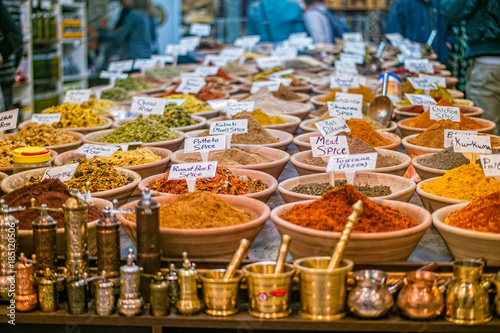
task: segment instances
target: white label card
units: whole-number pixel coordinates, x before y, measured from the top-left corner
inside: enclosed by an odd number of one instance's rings
[[[283,64],[281,59],[277,57],[261,57],[263,58],[259,58],[255,59],[257,66],[261,69],[268,69],[276,67],[281,67]]]
[[[265,87],[269,89],[270,92],[279,90],[280,82],[279,80],[271,80],[269,81],[265,81],[253,82],[251,88],[250,93],[255,93],[262,88]]]
[[[166,99],[161,98],[143,97],[134,96],[130,111],[132,113],[138,113],[148,115],[163,115],[166,103]]]
[[[208,55],[206,56],[205,57],[203,63],[204,66],[209,66],[207,65],[212,64],[215,66],[222,67],[226,66],[228,62],[232,60],[233,59],[223,56],[212,55]]]
[[[496,154],[492,155],[481,155],[480,157],[480,161],[486,177],[496,177],[500,176],[500,154]]]
[[[432,105],[436,105],[436,102],[432,97],[424,95],[410,94],[405,94],[405,95],[408,99],[412,105],[425,105],[429,106]]]
[[[121,61],[111,62],[108,67],[108,71],[117,72],[124,72],[132,70],[133,66],[133,60],[125,60]]]
[[[200,73],[194,72],[190,72],[192,73],[181,73],[180,76],[181,80],[193,80],[204,79],[205,76],[207,76]]]
[[[469,153],[492,153],[491,140],[488,135],[454,135],[452,138],[452,144],[454,148],[454,152]]]
[[[212,161],[208,162],[191,163],[177,164],[173,164],[170,169],[168,180],[177,180],[186,179],[189,191],[190,192],[194,192],[195,189],[196,179],[201,178],[212,178],[215,176],[218,162],[216,161]]]
[[[233,102],[227,103],[226,107],[224,109],[224,113],[225,111],[227,115],[232,117],[234,114],[245,111],[249,111],[250,112],[254,110],[255,101],[250,101],[252,102]]]
[[[184,151],[185,153],[202,152],[206,152],[220,150],[226,150],[226,135],[217,135],[215,136],[210,136],[190,138],[185,138],[185,144]]]
[[[434,105],[430,107],[430,119],[438,120],[447,119],[451,120],[455,122],[460,122],[460,116],[461,118],[460,109],[459,107],[440,106]]]
[[[406,69],[410,72],[414,73],[418,73],[423,72],[429,74],[434,74],[434,69],[431,63],[420,63],[412,62],[410,63],[409,63],[407,68]]]
[[[353,62],[356,64],[363,64],[364,60],[362,55],[351,54],[345,53],[341,53],[340,56],[340,61],[345,62]]]
[[[332,102],[327,102],[328,111],[330,116],[335,117],[339,117],[345,119],[363,119],[362,108],[362,104],[356,103]]]
[[[79,164],[80,163],[72,163],[74,164],[65,165],[57,167],[50,168],[46,170],[41,180],[50,179],[58,179],[63,182],[65,182],[71,180]]]
[[[327,167],[326,172],[340,172],[353,171],[370,170],[374,170],[376,167],[378,153],[366,153],[364,154],[358,154],[343,156],[334,156],[330,157]]]
[[[245,53],[245,49],[240,47],[229,47],[231,48],[226,48],[222,50],[219,54],[219,56],[223,56],[233,60],[235,60],[237,59]]]
[[[182,50],[187,51],[194,51],[199,44],[201,39],[201,37],[197,36],[191,36],[189,37],[185,37],[180,39],[179,44],[180,45],[185,49]]]
[[[356,54],[359,55],[364,56],[366,52],[365,45],[363,42],[345,42],[344,44],[343,51],[346,53]]]
[[[352,76],[330,76],[330,88],[332,89],[341,88],[339,89],[359,88],[360,86],[358,77]]]
[[[291,47],[299,49],[302,49],[312,47],[314,44],[314,40],[310,37],[297,37],[283,42],[283,46],[287,47]]]
[[[207,24],[200,24],[194,23],[196,24],[191,24],[189,33],[192,35],[203,36],[210,36],[211,26]]]
[[[17,127],[18,113],[19,109],[13,109],[13,110],[2,112],[0,114],[0,131],[4,132],[4,131],[12,129],[14,129]]]
[[[204,79],[200,79],[202,80],[181,80],[181,82],[177,88],[176,87],[176,92],[187,93],[191,93],[196,94],[200,92],[200,91],[205,85],[206,84]]]
[[[362,105],[363,101],[363,95],[357,94],[345,93],[337,92],[335,95],[335,102],[340,103],[347,103],[358,104]]]
[[[294,59],[298,56],[298,52],[297,48],[289,47],[279,46],[272,52],[272,56],[276,57],[285,61],[288,60]]]
[[[290,33],[288,37],[289,40],[300,39],[307,38],[307,33],[305,32],[298,32],[294,33]]]
[[[342,34],[342,38],[344,41],[355,42],[361,42],[363,41],[363,37],[361,33],[357,32],[346,32]]]
[[[134,69],[138,69],[142,70],[156,67],[156,65],[158,62],[158,60],[153,58],[149,59],[136,59],[134,62]]]
[[[398,47],[399,44],[403,41],[404,37],[399,33],[389,33],[384,36],[390,41],[392,45]]]
[[[180,44],[168,44],[166,48],[166,54],[171,55],[177,56],[180,55],[185,55],[187,52],[187,50],[185,46]]]
[[[277,79],[283,77],[281,76],[289,75],[294,73],[294,69],[288,69],[286,70],[285,70],[273,73],[274,74],[269,75],[269,78],[275,78]]]
[[[207,101],[208,104],[212,110],[217,110],[219,111],[224,110],[228,103],[235,102],[239,102],[235,99],[226,99],[222,100],[215,100]]]
[[[52,114],[33,114],[31,118],[31,122],[33,123],[46,124],[51,125],[51,124],[59,122],[61,118],[61,114],[59,113],[56,113]]]
[[[426,74],[419,74],[420,79],[421,78],[424,78],[430,82],[434,83],[435,84],[439,87],[446,88],[446,80],[444,77],[428,75]]]
[[[328,119],[318,122],[315,123],[315,125],[321,133],[324,136],[335,135],[341,132],[350,132],[350,129],[347,124],[346,124],[344,119],[338,117],[336,118],[332,118]]]
[[[358,71],[356,67],[356,64],[352,62],[340,61],[335,61],[334,65],[335,67],[335,75],[340,76],[356,77],[358,75]]]
[[[197,67],[194,72],[203,76],[216,75],[220,68],[221,67],[215,66],[205,66],[201,67]]]
[[[248,119],[237,119],[235,120],[223,121],[213,122],[210,124],[210,128],[209,135],[222,134],[243,134],[248,132]]]
[[[175,60],[173,56],[171,55],[152,55],[152,59],[153,59],[157,61],[163,66],[166,64],[164,63],[173,63]]]
[[[76,150],[75,149],[74,153],[86,155],[87,159],[95,156],[104,157],[109,157],[113,155],[114,153],[120,149],[121,148],[116,146],[100,145],[88,144],[84,144]]]
[[[124,79],[128,78],[128,74],[119,72],[101,71],[99,76],[100,78],[115,79]]]
[[[247,48],[253,47],[260,41],[261,37],[259,35],[255,35],[253,36],[248,36],[237,38],[234,43],[235,46],[239,46]]]
[[[409,77],[408,80],[410,82],[414,89],[431,90],[435,90],[438,88],[437,87],[433,82],[429,82],[426,78],[421,78]]]
[[[71,103],[80,104],[89,100],[91,93],[91,89],[80,89],[76,90],[68,90],[65,95],[64,102],[65,103]]]
[[[444,129],[444,147],[447,148],[451,146],[452,144],[452,139],[454,135],[464,135],[462,136],[469,135],[477,135],[478,133],[479,132],[475,131],[455,130]]]
[[[164,104],[167,105],[171,103],[175,103],[178,106],[180,106],[186,102],[186,99],[165,99],[166,103]]]
[[[311,148],[313,157],[337,156],[338,155],[349,155],[349,149],[346,136],[319,136],[317,137],[310,137]]]

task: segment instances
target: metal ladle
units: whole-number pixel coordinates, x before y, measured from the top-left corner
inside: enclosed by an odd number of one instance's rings
[[[378,122],[383,126],[387,126],[392,116],[393,108],[393,104],[391,100],[387,96],[388,78],[388,74],[389,73],[385,72],[383,77],[382,96],[378,96],[372,100],[369,106],[367,114],[368,116]]]

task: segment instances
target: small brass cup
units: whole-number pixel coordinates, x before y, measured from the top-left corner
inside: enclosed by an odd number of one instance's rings
[[[207,270],[199,275],[202,282],[203,290],[203,297],[205,305],[205,309],[204,312],[213,316],[220,316],[225,317],[238,313],[238,294],[240,282],[243,277],[243,273],[238,270],[228,282],[224,282],[223,277],[226,269],[216,269],[214,270]]]

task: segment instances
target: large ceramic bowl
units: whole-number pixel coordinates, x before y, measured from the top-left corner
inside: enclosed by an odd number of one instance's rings
[[[33,244],[33,230],[18,230],[18,244],[19,252],[23,252],[27,255],[34,253]],[[95,255],[97,251],[96,222],[97,224],[98,220],[88,222],[87,227],[88,247],[90,255]],[[66,251],[65,246],[65,231],[64,227],[62,228],[57,228],[56,232],[56,236],[57,252],[58,256],[64,256]],[[103,199],[97,198],[93,198],[94,205],[100,210],[104,209],[106,207],[112,207],[113,205],[111,201]]]
[[[296,91],[296,93],[299,97],[299,98],[291,100],[285,100],[289,102],[303,103],[308,102],[310,98],[309,94],[301,93],[297,93]],[[245,93],[241,94],[237,94],[230,97],[237,99],[239,101],[240,101],[250,96],[252,94],[248,93]]]
[[[418,128],[406,126],[404,123],[408,121],[407,119],[403,119],[398,122],[398,127],[403,137],[409,136],[411,135],[423,133],[426,129],[427,128]],[[495,128],[496,128],[496,124],[494,122],[484,119],[478,118],[474,118],[475,121],[483,125],[484,127],[485,128],[477,129],[478,133],[483,133],[492,134]]]
[[[269,129],[274,129],[282,131],[289,133],[293,135],[295,133],[301,122],[301,119],[295,116],[285,115],[278,115],[278,116],[287,121],[289,122],[284,124],[266,125],[262,125],[264,128]],[[210,123],[219,121],[223,121],[228,120],[223,116],[214,118],[208,120],[207,125],[210,126]]]
[[[8,175],[12,175],[13,173],[13,166],[8,166],[10,167],[0,167],[0,172],[6,173]],[[58,153],[53,150],[50,149],[50,154],[51,156],[50,161],[53,166],[56,158],[57,158],[58,154]]]
[[[434,153],[428,153],[430,154],[425,154],[417,156],[412,159],[412,163],[416,171],[422,180],[425,180],[431,178],[440,177],[445,174],[447,170],[440,169],[428,167],[421,164],[420,162],[422,159],[426,159],[436,154]]]
[[[90,133],[107,129],[111,127],[113,123],[113,120],[109,118],[105,117],[100,117],[103,118],[106,122],[106,124],[101,126],[91,127],[66,128],[62,128],[62,129],[69,130],[80,133],[84,135]],[[26,120],[18,125],[18,129],[23,129],[27,127],[31,122],[31,120]]]
[[[401,213],[410,217],[417,222],[418,226],[398,231],[375,233],[352,233],[343,257],[358,263],[369,263],[406,261],[418,244],[427,229],[431,224],[431,214],[421,207],[404,202],[375,199],[377,203],[396,209]],[[279,206],[272,210],[271,217],[281,235],[288,234],[293,239],[289,250],[294,260],[305,257],[316,256],[330,256],[342,233],[316,230],[296,225],[280,218],[284,214],[290,210],[296,205],[307,204],[314,200],[297,203],[291,203]]]
[[[206,124],[207,123],[207,119],[199,115],[193,115],[191,116],[196,122],[196,124],[187,126],[179,127],[172,127],[171,130],[176,130],[185,132],[199,129],[203,128]],[[138,117],[132,117],[130,118],[122,119],[115,121],[114,126],[117,127],[124,124],[137,118]]]
[[[179,138],[171,140],[149,143],[142,143],[140,147],[146,147],[148,148],[155,147],[167,149],[172,151],[176,151],[182,145],[185,138],[184,132],[179,132]],[[100,145],[107,145],[107,143],[100,142],[96,142],[95,139],[99,138],[109,133],[114,130],[104,130],[106,131],[101,131],[93,133],[86,135],[83,139],[83,143],[86,143]]]
[[[160,244],[163,257],[177,258],[182,257],[182,252],[187,252],[190,258],[230,258],[234,253],[238,247],[241,239],[245,238],[252,243],[264,225],[270,214],[270,210],[267,205],[254,199],[244,197],[228,196],[221,196],[222,199],[235,208],[243,210],[251,214],[252,220],[242,224],[231,226],[215,228],[195,229],[180,229],[160,227]],[[136,223],[129,220],[122,214],[115,215],[122,224],[122,227],[137,248],[137,238]],[[163,196],[154,198],[159,204],[166,204],[171,202],[177,198],[177,196]],[[121,207],[123,209],[134,209],[138,201],[133,201]]]
[[[307,94],[312,90],[313,86],[310,84],[304,84],[304,86],[298,87],[294,87],[290,86],[287,88],[297,93],[303,93]],[[244,84],[240,87],[241,92],[251,92],[252,82],[249,82]]]
[[[83,134],[77,132],[66,130],[65,131],[72,135],[75,139],[75,141],[70,143],[60,145],[46,146],[44,147],[56,152],[56,153],[60,154],[67,151],[76,149],[77,148],[82,144]],[[15,135],[15,133],[8,133],[10,134],[5,134],[5,138],[8,138]]]
[[[279,140],[280,141],[276,143],[264,144],[239,144],[231,143],[231,147],[238,147],[242,148],[247,147],[265,147],[286,150],[291,142],[293,141],[293,135],[289,133],[283,131],[271,129],[266,129],[270,135]],[[192,138],[196,137],[205,130],[196,130],[198,131],[193,131],[186,133],[186,137]]]
[[[91,193],[92,198],[99,198],[111,201],[116,198],[120,204],[124,204],[135,189],[141,180],[141,178],[139,174],[133,171],[121,168],[115,168],[127,177],[131,177],[134,181],[124,186],[109,190]],[[12,175],[8,177],[1,182],[1,187],[4,192],[9,193],[25,185],[31,177],[38,177],[42,176],[47,168],[39,168],[41,169],[30,170]]]
[[[382,149],[377,148],[378,154],[389,155],[396,158],[400,160],[400,164],[394,166],[379,168],[374,169],[373,172],[395,174],[393,175],[403,176],[411,162],[411,158],[407,155],[403,153],[399,152]],[[326,166],[315,166],[302,162],[306,155],[310,153],[310,150],[306,151],[302,151],[291,156],[290,161],[300,176],[311,175],[309,174],[326,173]]]
[[[318,120],[317,118],[312,118],[314,119],[309,119],[305,120],[300,123],[299,127],[304,133],[309,132],[319,132],[319,130],[314,124],[319,121]],[[375,131],[382,132],[389,132],[394,133],[397,129],[397,125],[395,122],[391,121],[388,126],[388,127],[384,129],[379,129]]]
[[[231,166],[230,170],[237,173],[242,176],[246,176],[255,179],[259,179],[265,183],[269,187],[263,191],[240,195],[237,196],[252,198],[259,200],[266,203],[278,187],[278,183],[275,177],[263,172],[245,169],[233,168]],[[156,174],[158,175],[151,176],[140,181],[138,185],[138,190],[142,191],[146,188],[151,181],[158,179],[164,176],[164,174]],[[181,195],[179,195],[162,192],[152,191],[154,196],[160,196],[177,197]],[[220,195],[224,197],[234,195],[222,194]]]
[[[409,143],[409,141],[414,139],[419,134],[415,134],[402,138],[402,143],[404,147],[410,155],[413,154],[417,156],[432,153],[436,153],[441,151],[444,149],[436,148],[430,148],[416,145]]]
[[[375,197],[371,197],[381,199],[408,202],[411,198],[416,187],[416,185],[412,180],[390,174],[367,172],[357,172],[356,177],[354,181],[354,185],[387,186],[391,187],[391,194],[385,196]],[[293,188],[301,184],[318,183],[328,183],[330,180],[330,174],[322,173],[291,178],[279,183],[278,189],[283,200],[287,203],[321,198],[319,196],[297,193],[292,191]],[[334,180],[345,180],[346,178],[344,173],[335,173]]]
[[[317,95],[311,98],[311,103],[313,103],[316,108],[319,108],[323,106],[327,105],[327,102],[319,101],[327,96],[327,94],[319,94],[321,95]]]
[[[264,112],[271,113],[275,114],[279,116],[285,115],[290,116],[294,116],[299,118],[302,120],[307,117],[310,112],[314,107],[312,103],[306,102],[308,103],[287,102],[289,104],[297,106],[297,107],[296,111],[283,113],[285,112],[277,112],[272,109],[273,108],[261,110]]]
[[[416,190],[425,208],[432,213],[433,212],[441,208],[460,203],[468,202],[470,201],[448,198],[432,194],[427,192],[422,189],[422,185],[428,183],[432,183],[440,177],[436,177],[434,178],[430,178],[423,181],[418,184]]]
[[[126,166],[122,167],[122,168],[134,171],[140,175],[142,179],[146,178],[150,176],[165,172],[167,166],[170,160],[172,153],[170,150],[162,148],[148,147],[149,150],[161,158],[160,160],[144,164],[138,165]],[[59,155],[55,160],[55,165],[62,165],[76,160],[80,158],[85,157],[83,154],[78,154],[73,151],[69,151]]]
[[[397,121],[401,120],[416,117],[421,113],[408,112],[407,110],[413,107],[412,105],[405,105],[403,106],[399,106],[395,108],[393,112]],[[460,108],[461,112],[466,116],[476,118],[480,118],[484,112],[483,109],[475,106],[461,105],[455,105]]]
[[[244,147],[243,150],[250,152],[261,154],[271,160],[271,162],[258,164],[240,165],[231,165],[217,164],[221,167],[229,167],[241,169],[246,169],[260,171],[268,174],[278,179],[286,164],[290,158],[290,154],[284,151],[273,148],[261,147]],[[199,159],[201,162],[201,157],[199,153],[186,153],[182,150],[179,150],[171,155],[171,160],[173,164],[188,163],[186,159]]]
[[[441,235],[452,255],[454,259],[482,258],[486,259],[489,265],[496,266],[500,266],[500,234],[469,230],[449,225],[444,222],[448,216],[467,206],[469,203],[463,203],[441,208],[435,211],[432,215],[434,225]]]

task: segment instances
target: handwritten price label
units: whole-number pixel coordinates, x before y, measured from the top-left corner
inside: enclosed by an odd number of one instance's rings
[[[61,118],[61,114],[60,113],[56,113],[54,114],[33,114],[31,118],[31,123],[47,124],[51,125],[51,124],[59,122]]]
[[[185,93],[191,93],[195,94],[199,93],[201,89],[205,86],[206,83],[204,79],[200,79],[202,80],[182,80],[178,87],[177,86],[176,92]]]
[[[342,172],[351,171],[374,170],[376,167],[378,153],[367,153],[365,154],[360,154],[341,156],[333,156],[329,159],[326,171],[329,172]]]
[[[91,90],[89,89],[81,89],[77,90],[68,90],[65,95],[64,103],[73,103],[80,104],[89,100],[91,94]]]
[[[196,68],[194,73],[201,74],[199,75],[205,76],[216,75],[220,68],[221,67],[215,66],[205,66],[203,67],[198,67]]]
[[[330,116],[335,117],[339,117],[345,119],[353,119],[351,118],[359,119],[363,119],[362,110],[362,104],[356,103],[347,103],[331,102],[327,102],[328,110]]]
[[[365,44],[362,42],[345,42],[344,45],[343,50],[345,53],[349,53],[364,56],[366,53]]]
[[[426,74],[419,74],[420,79],[421,78],[425,78],[427,81],[435,84],[439,87],[446,88],[446,80],[444,77],[428,75]]]
[[[360,86],[358,77],[352,76],[330,76],[330,87],[331,89],[335,89],[339,88],[342,89],[359,88]]]
[[[256,60],[257,66],[261,69],[268,69],[282,66],[282,59],[275,57],[263,57],[261,58],[257,58]]]
[[[210,128],[209,135],[218,134],[243,134],[248,132],[248,119],[238,119],[234,120],[214,122],[210,124]]]
[[[18,114],[19,109],[15,109],[13,110],[7,111],[0,113],[0,131],[3,131],[2,132],[7,130],[14,129],[17,127]]]
[[[430,107],[430,119],[438,120],[447,119],[451,120],[455,122],[460,122],[461,115],[460,113],[460,109],[459,107],[455,107],[441,106],[434,105]]]
[[[405,95],[408,99],[412,105],[422,105],[427,106],[436,105],[436,102],[432,97],[424,95],[410,94],[405,94]]]
[[[445,129],[444,132],[444,147],[447,148],[452,145],[452,142],[453,136],[458,135],[464,135],[462,136],[469,135],[478,135],[478,132],[476,131],[453,130],[451,130]]]
[[[202,152],[206,152],[226,149],[226,135],[218,135],[216,136],[210,136],[190,138],[185,138],[185,146],[184,151],[185,153]]]
[[[490,137],[487,135],[482,136],[478,135],[454,135],[452,138],[452,144],[454,148],[454,152],[467,153],[492,153],[491,141]]]
[[[340,103],[349,103],[358,104],[362,105],[363,101],[363,96],[359,94],[342,93],[338,92],[335,95],[335,102]]]
[[[120,147],[112,146],[95,145],[91,144],[84,144],[76,150],[74,152],[78,154],[82,154],[89,158],[96,156],[103,157],[109,157],[113,155],[114,153],[120,149]]]
[[[208,36],[210,35],[211,27],[210,25],[204,24],[195,24],[197,23],[190,25],[190,34],[200,36]]]
[[[500,175],[500,154],[497,154],[493,155],[481,155],[480,157],[480,161],[486,177],[499,177]]]
[[[132,102],[130,113],[137,113],[149,115],[153,114],[154,115],[163,115],[166,103],[166,99],[159,98],[143,97],[137,97],[137,96],[133,98],[133,104]]]
[[[111,62],[108,67],[108,71],[115,72],[124,72],[132,70],[134,60],[125,60],[123,61],[121,61]]]
[[[238,113],[245,111],[253,111],[255,103],[256,102],[253,101],[249,102],[233,102],[227,103],[227,105],[224,110],[228,116],[233,116]]]
[[[437,86],[432,82],[428,82],[430,81],[425,78],[417,78],[410,77],[408,80],[414,88],[414,89],[431,90],[436,90],[437,88]]]

